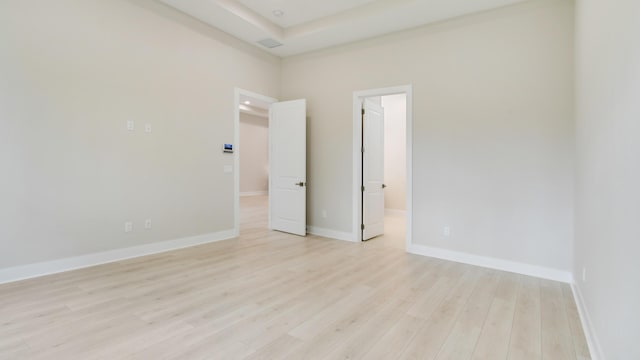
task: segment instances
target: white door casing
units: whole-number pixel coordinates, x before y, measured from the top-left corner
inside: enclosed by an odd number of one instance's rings
[[[270,152],[269,157],[270,175],[269,179],[270,185],[270,229],[277,230],[303,236],[306,236],[306,99],[272,103],[269,113],[270,141]]]
[[[413,125],[413,86],[411,84],[406,85],[355,91],[353,92],[352,111],[353,132],[352,135],[352,157],[353,161],[352,172],[352,241],[358,242],[362,240],[362,232],[361,228],[362,220],[362,194],[361,190],[362,182],[362,107],[364,99],[368,97],[373,97],[400,94],[406,94],[406,222],[405,226],[406,232],[406,237],[405,241],[406,251],[411,252],[418,253],[412,240],[413,206],[412,164],[413,148],[413,137],[412,133]]]
[[[362,223],[365,227],[362,231],[362,240],[367,240],[384,233],[384,115],[383,108],[379,105],[365,98],[363,105],[364,113],[362,127],[363,131],[362,136],[363,141],[362,162],[362,182],[363,186],[362,197]]]

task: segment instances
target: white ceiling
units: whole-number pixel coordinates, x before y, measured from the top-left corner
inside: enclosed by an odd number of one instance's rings
[[[284,28],[302,24],[323,17],[330,16],[374,1],[376,0],[324,0],[320,1],[304,0],[238,0],[243,4],[269,20]],[[273,10],[281,10],[286,13],[280,17],[274,16]]]
[[[171,6],[208,24],[276,55],[285,57],[345,43],[356,41],[477,12],[521,2],[527,0],[156,0]],[[266,48],[256,42],[268,38],[276,40],[284,45],[271,49]],[[274,15],[273,10],[280,10],[285,13],[280,17]]]
[[[270,106],[270,103],[265,101],[248,96],[244,95],[240,95],[240,104],[247,105],[252,107],[261,109],[266,110],[268,110]]]
[[[244,95],[240,95],[239,102],[240,100],[239,108],[240,112],[248,114],[265,118],[268,118],[268,112],[270,105],[270,103],[248,96]]]

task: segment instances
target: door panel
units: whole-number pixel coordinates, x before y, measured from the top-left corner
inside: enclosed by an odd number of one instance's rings
[[[273,103],[270,108],[269,124],[271,133],[270,146],[270,229],[306,236],[306,99],[291,101]]]
[[[364,110],[363,121],[363,159],[362,163],[363,169],[363,182],[364,190],[362,196],[362,216],[364,228],[362,232],[362,239],[367,240],[384,233],[384,118],[383,107],[369,100],[365,100],[363,106]]]

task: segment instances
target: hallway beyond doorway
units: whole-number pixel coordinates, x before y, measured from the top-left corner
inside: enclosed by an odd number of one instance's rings
[[[384,234],[373,238],[364,242],[369,246],[378,246],[389,247],[391,248],[405,250],[406,242],[406,215],[394,213],[385,213],[384,220],[384,225],[385,229]]]
[[[240,234],[247,235],[252,233],[263,232],[268,226],[268,195],[254,195],[252,196],[244,196],[240,197]],[[364,243],[369,247],[388,247],[403,250],[405,249],[405,215],[400,213],[393,212],[385,214],[385,234],[374,238]]]

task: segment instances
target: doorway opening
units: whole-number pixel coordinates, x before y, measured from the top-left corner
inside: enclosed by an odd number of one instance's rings
[[[356,242],[372,240],[383,245],[408,250],[411,243],[411,177],[412,89],[411,85],[354,92],[354,143],[353,158],[354,164],[353,237]]]
[[[268,227],[269,221],[269,141],[270,137],[269,124],[269,106],[278,100],[263,95],[236,88],[235,94],[234,139],[235,147],[234,166],[236,170],[234,176],[235,213],[234,228],[235,236],[239,235],[241,230],[249,232],[255,229],[263,229]]]

